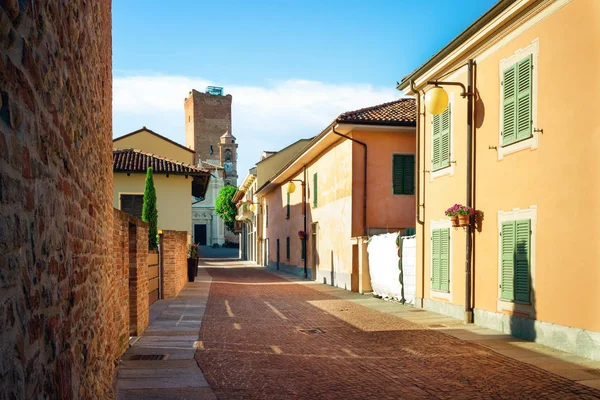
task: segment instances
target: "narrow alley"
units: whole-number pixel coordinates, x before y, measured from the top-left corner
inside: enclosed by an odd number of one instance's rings
[[[522,398],[591,399],[600,397],[600,391],[573,381],[586,378],[573,376],[572,380],[547,371],[535,365],[536,360],[569,368],[569,363],[550,354],[535,354],[530,363],[525,363],[490,349],[487,343],[502,342],[501,350],[518,350],[519,340],[500,340],[504,335],[487,330],[462,331],[460,322],[425,326],[400,316],[418,316],[423,310],[409,308],[313,282],[304,281],[287,275],[267,272],[261,268],[233,261],[208,264],[205,270],[212,279],[195,358],[218,399],[357,399],[361,398],[386,399],[437,399]],[[571,371],[581,371],[582,366],[571,365]],[[447,327],[448,334],[434,328]],[[368,307],[376,303],[379,311]],[[599,379],[590,374],[586,379]]]

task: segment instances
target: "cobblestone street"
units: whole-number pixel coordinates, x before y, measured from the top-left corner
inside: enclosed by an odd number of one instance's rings
[[[414,399],[429,398],[452,399],[535,399],[585,399],[600,398],[600,391],[511,358],[474,343],[462,340],[393,315],[371,309],[312,288],[327,287],[316,283],[300,284],[266,272],[262,269],[232,262],[224,262],[221,267],[210,267],[206,269],[213,279],[206,312],[201,329],[199,346],[195,356],[207,380],[220,399],[301,399]]]

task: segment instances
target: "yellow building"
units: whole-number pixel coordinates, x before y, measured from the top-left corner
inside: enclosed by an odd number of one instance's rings
[[[160,155],[162,157],[187,164],[194,164],[194,151],[155,132],[143,126],[142,128],[117,138],[113,139],[113,148],[118,149],[128,149],[132,148],[141,150],[147,153]]]
[[[158,229],[187,231],[191,241],[192,214],[192,203],[193,197],[204,199],[211,175],[207,169],[199,168],[189,164],[185,160],[193,160],[194,152],[149,130],[145,128],[113,140],[114,207],[125,211],[137,217],[141,217],[146,172],[149,167],[153,167],[153,176],[157,197]],[[171,158],[162,155],[168,154]],[[150,153],[155,152],[160,155]]]
[[[427,62],[402,80],[397,88],[418,98],[418,110],[422,115],[418,123],[417,180],[418,296],[423,307],[591,358],[600,360],[600,249],[594,241],[600,236],[600,225],[594,221],[600,208],[600,158],[600,116],[595,99],[600,100],[599,74],[600,60],[595,49],[600,41],[600,9],[597,0],[501,1]],[[478,212],[471,228],[452,228],[444,210],[456,203],[473,206]],[[448,108],[432,90],[435,81],[448,94]],[[442,112],[432,117],[431,111]]]

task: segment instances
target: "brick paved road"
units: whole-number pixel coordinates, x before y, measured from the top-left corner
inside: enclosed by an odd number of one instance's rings
[[[537,399],[600,399],[600,392],[532,366],[501,355],[483,347],[454,338],[437,331],[425,329],[411,322],[324,294],[303,285],[295,284],[256,268],[208,268],[213,281],[200,335],[201,347],[195,356],[207,380],[220,399]],[[303,333],[298,329],[320,329],[319,333]]]

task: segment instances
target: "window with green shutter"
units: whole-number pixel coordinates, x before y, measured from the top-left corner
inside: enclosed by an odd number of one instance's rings
[[[290,236],[286,237],[286,259],[289,260],[290,260]]]
[[[317,207],[318,205],[318,177],[317,173],[314,173],[313,176],[313,207]]]
[[[443,113],[432,117],[432,170],[434,171],[450,166],[450,160],[451,110],[450,103],[447,108]]]
[[[445,228],[443,229],[436,229],[432,231],[432,274],[431,281],[433,290],[449,292],[449,287],[450,273],[449,269],[450,255],[450,228]]]
[[[530,272],[531,222],[528,218],[527,220],[509,221],[502,223],[501,232],[501,263],[500,296],[501,300],[521,302],[522,303],[530,303]]]
[[[415,170],[415,159],[414,155],[393,155],[393,195],[413,195],[415,188],[414,178]]]
[[[502,86],[502,145],[504,146],[531,137],[532,133],[532,67],[532,54],[528,56],[507,68],[503,71]]]
[[[286,215],[286,219],[289,219],[290,217],[290,193],[287,193],[287,198]]]

